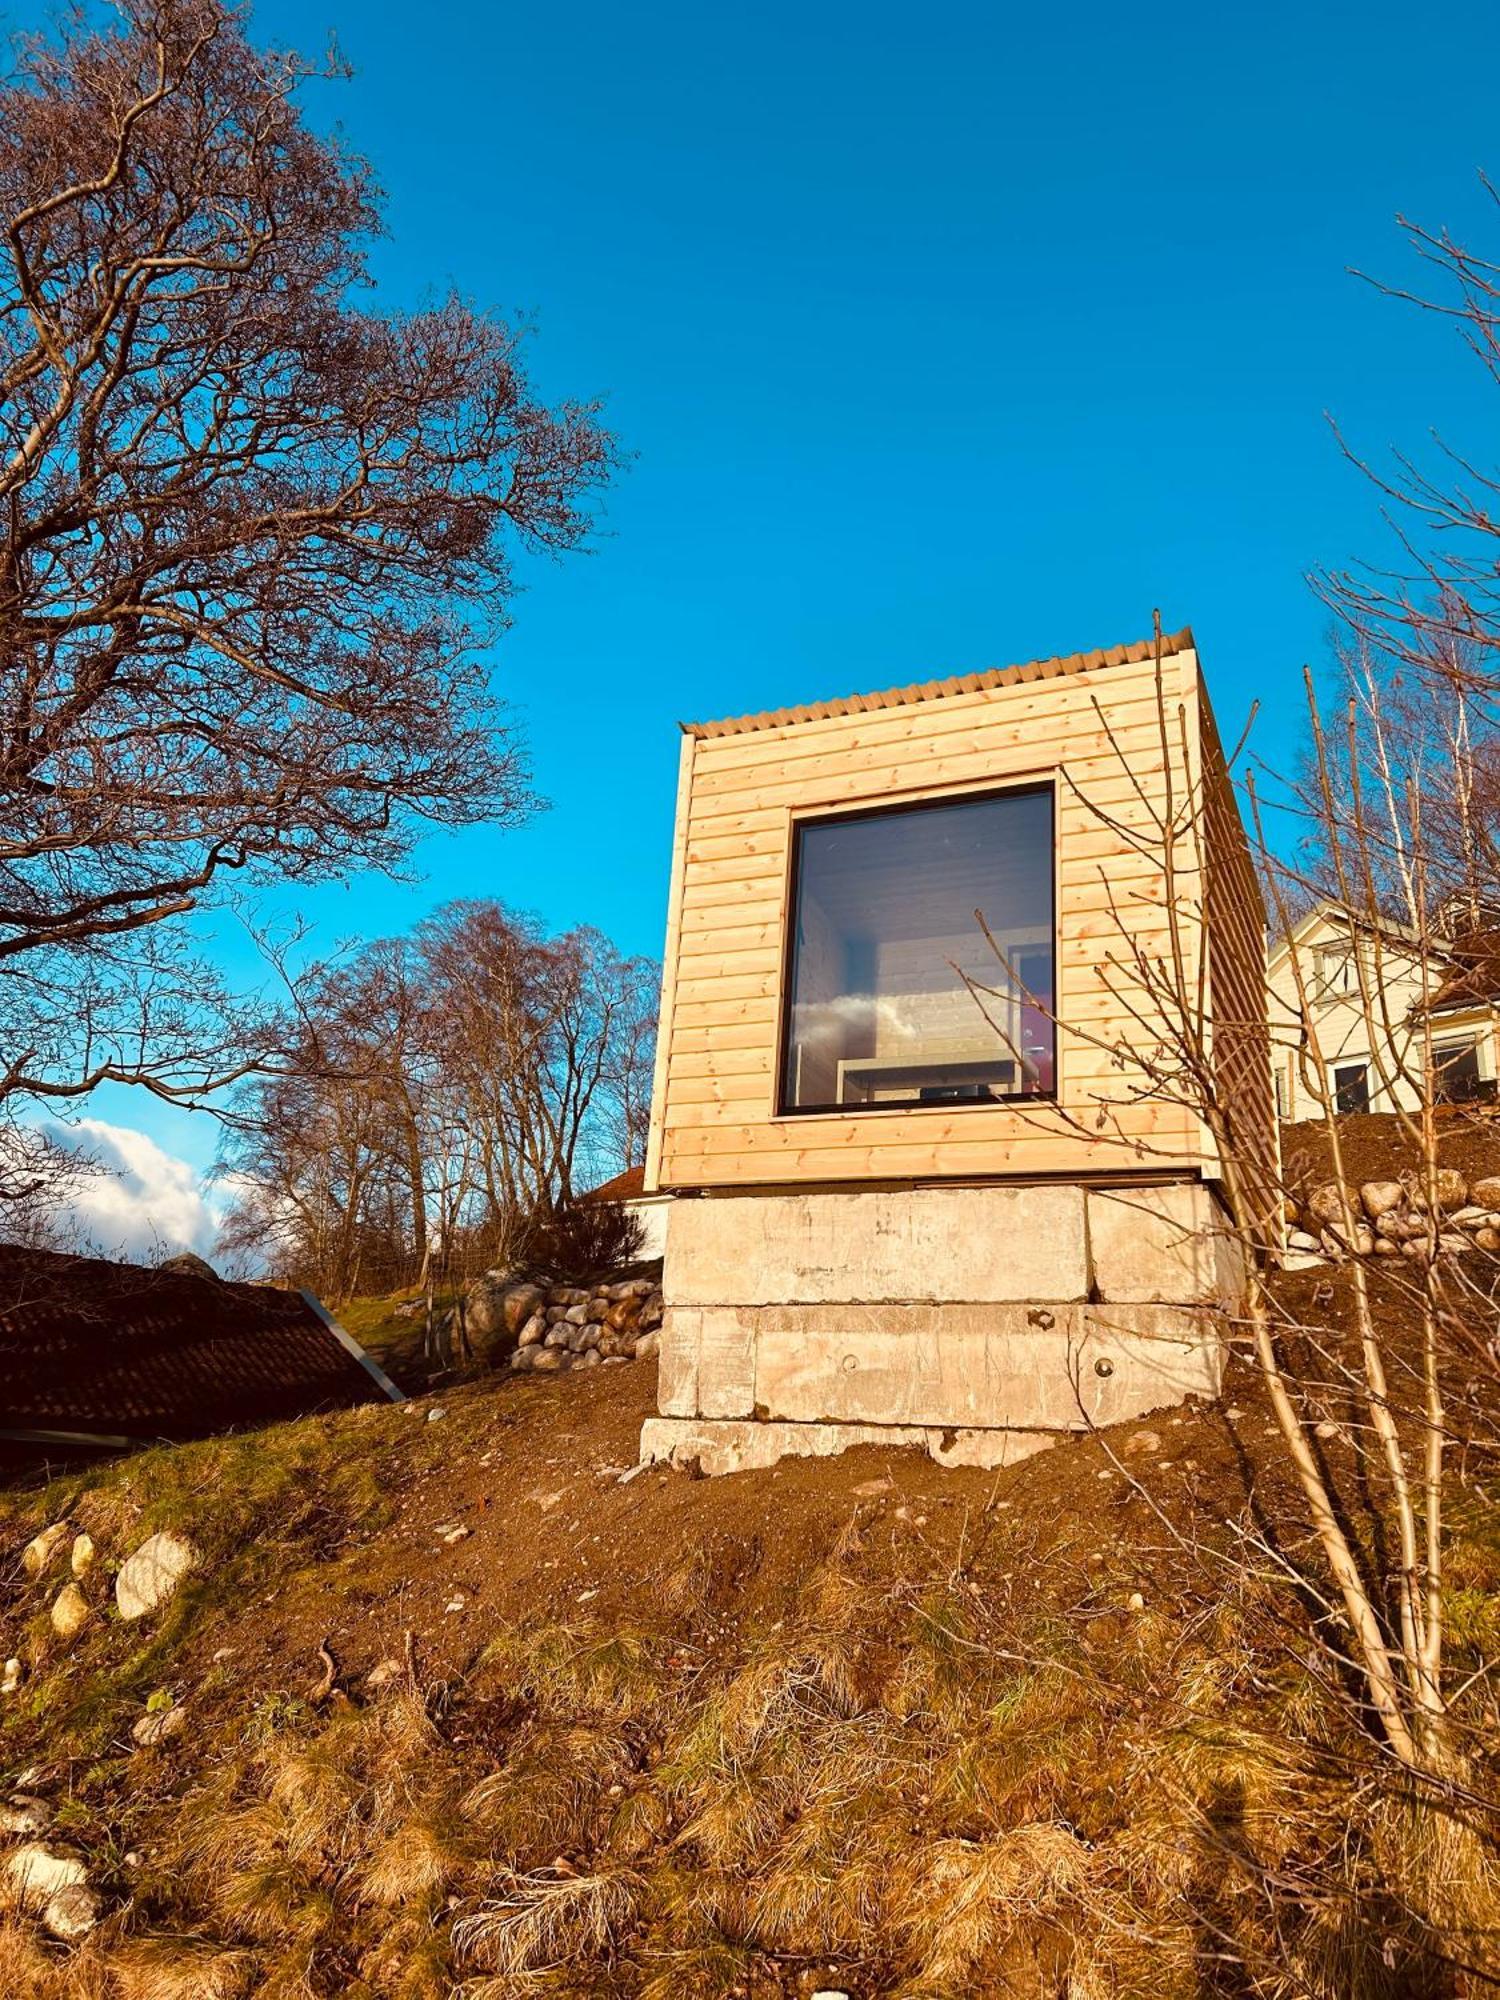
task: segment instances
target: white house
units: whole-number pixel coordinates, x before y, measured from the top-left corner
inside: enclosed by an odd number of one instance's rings
[[[671,1199],[670,1195],[659,1191],[647,1193],[644,1187],[644,1168],[638,1165],[626,1169],[607,1182],[587,1193],[583,1198],[587,1202],[614,1201],[641,1225],[642,1239],[639,1255],[643,1261],[662,1257],[665,1252],[667,1212]]]
[[[1421,1101],[1424,1003],[1431,1020],[1432,1048],[1439,1096],[1458,1102],[1493,1093],[1498,1073],[1496,1028],[1500,1010],[1500,937],[1429,945],[1425,961],[1414,932],[1395,922],[1372,922],[1335,902],[1322,902],[1268,953],[1268,1008],[1278,1112],[1287,1121],[1319,1116],[1329,1098],[1340,1112],[1415,1110]]]

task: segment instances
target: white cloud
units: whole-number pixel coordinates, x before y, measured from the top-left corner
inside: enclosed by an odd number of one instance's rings
[[[105,1171],[83,1178],[55,1215],[55,1226],[66,1247],[91,1250],[103,1256],[150,1262],[185,1249],[211,1255],[221,1216],[221,1207],[211,1200],[202,1176],[187,1162],[170,1154],[144,1133],[100,1120],[84,1118],[70,1124],[48,1123],[48,1136],[61,1146],[93,1157]]]

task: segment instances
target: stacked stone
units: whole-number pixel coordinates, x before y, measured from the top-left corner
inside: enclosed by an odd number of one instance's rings
[[[1283,1264],[1288,1269],[1306,1268],[1352,1255],[1364,1257],[1404,1257],[1411,1261],[1425,1261],[1433,1247],[1433,1223],[1436,1219],[1436,1254],[1446,1258],[1478,1253],[1500,1256],[1500,1175],[1478,1179],[1471,1186],[1455,1169],[1441,1168],[1435,1176],[1436,1218],[1430,1213],[1428,1191],[1422,1178],[1408,1174],[1397,1180],[1368,1181],[1356,1189],[1329,1182],[1316,1186],[1290,1218],[1299,1225],[1289,1230]],[[1346,1203],[1351,1226],[1345,1222]]]
[[[520,1326],[509,1366],[519,1372],[560,1372],[646,1358],[658,1352],[664,1302],[659,1285],[649,1278],[635,1278],[589,1287],[554,1286],[544,1291],[536,1287],[531,1309]]]

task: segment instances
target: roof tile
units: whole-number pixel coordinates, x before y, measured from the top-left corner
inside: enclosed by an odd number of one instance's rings
[[[687,735],[711,738],[820,720],[890,706],[913,704],[970,692],[1149,660],[1156,656],[1155,638],[1099,650],[1055,657],[896,688],[855,694],[806,705],[681,726]],[[1161,654],[1164,659],[1195,647],[1190,627],[1161,638]]]

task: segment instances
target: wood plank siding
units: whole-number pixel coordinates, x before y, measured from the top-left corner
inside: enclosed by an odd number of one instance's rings
[[[1155,1039],[1163,1024],[1135,954],[1164,955],[1171,939],[1159,822],[1177,809],[1175,897],[1189,980],[1196,980],[1205,900],[1222,902],[1224,939],[1212,962],[1214,980],[1243,1016],[1262,981],[1260,908],[1231,795],[1213,834],[1244,859],[1204,875],[1200,816],[1181,809],[1204,774],[1209,717],[1190,633],[1166,641],[1159,663],[1150,644],[688,730],[683,753],[647,1185],[676,1189],[841,1181],[1078,1177],[1213,1172],[1215,1152],[1198,1120],[1181,1105],[1147,1091],[1119,1051]],[[800,818],[1011,786],[1051,785],[1055,803],[1057,1100],[777,1115],[793,827]],[[1248,1079],[1256,1057],[1224,1045],[1249,1117],[1262,1117],[1269,1095]]]
[[[1242,1166],[1249,1205],[1260,1219],[1260,1231],[1267,1243],[1280,1242],[1280,1149],[1272,1070],[1268,1010],[1266,915],[1263,896],[1206,693],[1200,689],[1204,840],[1207,858],[1206,929],[1209,945],[1209,1004],[1214,1090],[1232,1155]]]

